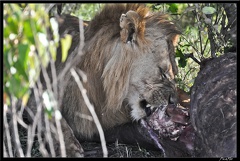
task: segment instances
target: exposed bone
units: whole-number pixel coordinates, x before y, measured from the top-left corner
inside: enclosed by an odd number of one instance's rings
[[[173,104],[166,105],[162,105],[158,107],[151,106],[150,104],[147,104],[146,107],[152,109],[150,110],[154,109],[150,115],[144,119],[141,119],[140,122],[141,126],[148,130],[147,131],[147,132],[154,142],[155,145],[160,149],[161,149],[164,154],[164,157],[166,157],[165,150],[162,145],[161,140],[166,139],[172,140],[173,141],[180,142],[184,143],[187,149],[192,150],[193,148],[193,142],[194,136],[191,128],[189,128],[189,109],[184,108],[179,105],[180,106],[177,106]]]
[[[150,116],[146,118],[146,120],[148,124],[159,136],[159,137],[168,138],[175,141],[178,139],[182,132],[185,126],[188,125],[188,111],[185,110],[187,109],[181,108],[176,107],[178,106],[172,105],[162,105],[155,109],[155,110]]]
[[[163,153],[164,157],[166,157],[165,150],[164,149],[158,140],[159,140],[158,137],[158,135],[157,134],[153,132],[152,128],[149,126],[148,125],[142,118],[140,121],[141,126],[142,126],[147,129],[147,131],[149,135],[153,140],[155,144]]]

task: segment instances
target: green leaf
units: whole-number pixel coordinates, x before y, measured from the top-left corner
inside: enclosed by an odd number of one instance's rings
[[[181,58],[178,60],[178,66],[184,68],[186,65],[186,59],[181,50],[177,49],[176,50],[176,57],[177,57]]]
[[[173,13],[177,13],[178,12],[178,8],[177,4],[173,3],[169,3],[168,6],[169,4],[169,11],[171,11]]]
[[[8,17],[7,21],[7,25],[11,31],[9,32],[16,34],[18,34],[18,27],[17,22],[14,18],[13,20],[13,17]]]
[[[212,7],[210,7],[206,6],[202,8],[202,12],[205,14],[212,14],[216,12],[216,9]]]
[[[25,65],[26,63],[27,58],[30,48],[28,44],[19,44],[18,48],[19,56],[19,61]]]
[[[9,36],[11,33],[11,31],[9,27],[6,27],[4,24],[4,31],[3,29],[4,34],[4,38],[9,38]]]
[[[62,53],[62,61],[63,63],[66,59],[68,54],[68,51],[71,45],[72,39],[71,35],[67,34],[66,34],[65,38],[63,38],[61,39]]]
[[[176,57],[184,58],[184,56],[181,50],[177,49],[176,50]]]
[[[10,82],[9,87],[9,92],[15,96],[19,98],[20,94],[18,93],[22,90],[20,89],[21,87],[21,81],[17,75],[15,74],[14,76],[10,77],[10,79],[9,84]]]
[[[16,63],[14,65],[19,73],[18,74],[23,76],[26,81],[28,81],[28,77],[26,73],[27,67],[27,62],[28,54],[30,49],[28,44],[19,44],[18,49],[18,55],[19,53],[18,59]]]
[[[184,68],[186,65],[186,59],[184,58],[180,58],[178,64],[179,62],[179,67],[180,67]]]
[[[6,47],[5,43],[4,45],[4,57],[3,61],[4,63],[3,67],[6,68],[10,68],[10,64],[8,60],[8,56],[10,55],[10,48]]]
[[[28,77],[25,70],[24,65],[25,64],[23,64],[19,61],[17,61],[14,65],[14,66],[17,70],[17,75],[18,73],[20,77],[20,75],[24,77],[23,78],[27,81],[28,81]]]
[[[35,42],[33,32],[31,26],[31,24],[30,19],[27,20],[23,22],[23,27],[24,35],[26,36],[30,43],[35,44]]]

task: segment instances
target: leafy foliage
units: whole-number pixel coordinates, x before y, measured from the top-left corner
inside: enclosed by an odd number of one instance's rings
[[[46,30],[49,25],[48,20],[47,14],[45,12],[45,7],[42,5],[36,5],[32,4],[27,6],[24,8],[17,4],[4,4],[4,69],[4,82],[3,80],[4,87],[5,103],[9,103],[9,96],[20,98],[27,97],[29,93],[29,87],[31,87],[38,76],[40,71],[40,61],[45,59],[45,66],[47,65],[48,57],[45,53],[46,53],[45,48],[47,44],[46,37]],[[38,56],[36,55],[38,50]]]
[[[171,14],[172,19],[178,27],[182,30],[182,34],[178,45],[176,51],[176,59],[178,63],[179,68],[179,72],[177,76],[178,86],[188,92],[193,84],[199,70],[200,70],[201,62],[209,58],[213,58],[221,55],[226,52],[227,49],[231,48],[234,44],[227,36],[226,32],[226,28],[230,29],[227,19],[227,15],[224,9],[224,4],[210,3],[200,3],[188,4],[180,3],[182,4],[174,3],[167,3],[165,4],[150,4],[154,10],[165,12]],[[234,8],[234,4],[229,8]]]

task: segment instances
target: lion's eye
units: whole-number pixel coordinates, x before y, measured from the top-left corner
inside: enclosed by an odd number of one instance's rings
[[[160,74],[163,78],[167,78],[166,74],[165,73],[161,67],[158,67],[160,72]]]
[[[166,78],[168,77],[164,74],[166,73],[162,73],[162,77],[165,78]]]

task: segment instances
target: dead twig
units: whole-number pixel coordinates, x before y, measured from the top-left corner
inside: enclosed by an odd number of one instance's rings
[[[101,143],[103,151],[103,157],[108,157],[108,153],[106,145],[106,142],[103,130],[99,120],[93,106],[90,102],[86,93],[87,92],[84,88],[77,73],[76,72],[72,67],[70,70],[71,74],[74,78],[79,88],[79,90],[80,90],[83,97],[84,101],[88,108],[91,114],[96,125],[99,132]]]

